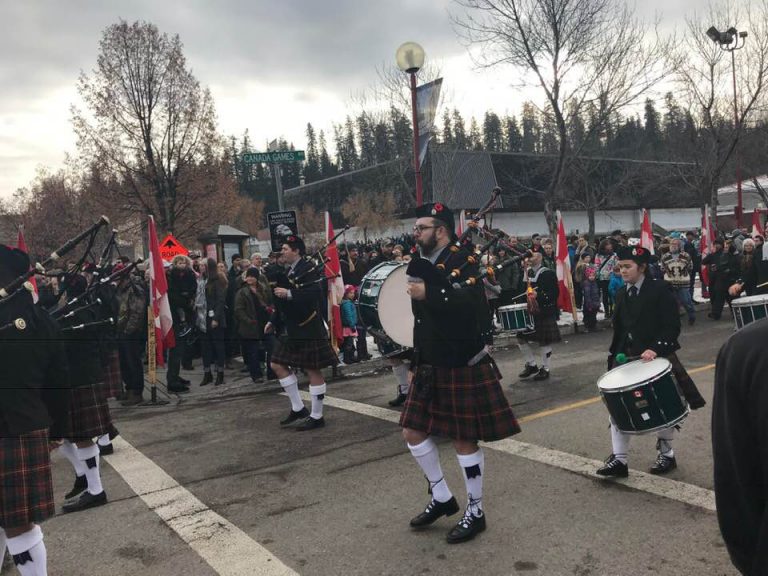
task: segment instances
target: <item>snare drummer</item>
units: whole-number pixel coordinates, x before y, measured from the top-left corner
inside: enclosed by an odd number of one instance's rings
[[[613,322],[613,336],[608,363],[609,369],[613,367],[617,355],[636,356],[648,362],[659,356],[667,358],[671,362],[674,375],[692,410],[706,405],[695,385],[675,354],[680,347],[677,339],[681,329],[677,303],[667,283],[654,280],[646,274],[650,259],[649,250],[638,246],[627,246],[618,251],[619,266],[625,286],[617,291]],[[611,419],[612,453],[601,468],[597,470],[597,475],[624,477],[628,475],[628,458],[629,436],[618,429]],[[657,459],[649,471],[653,474],[665,474],[677,466],[672,444],[676,427],[671,427],[657,432]]]

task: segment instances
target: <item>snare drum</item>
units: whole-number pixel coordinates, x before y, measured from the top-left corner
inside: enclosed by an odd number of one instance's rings
[[[731,302],[731,306],[733,310],[737,330],[757,320],[768,317],[768,295],[754,295],[736,299]]]
[[[362,324],[378,339],[388,340],[401,347],[413,348],[414,317],[411,306],[411,299],[407,292],[406,263],[396,262],[383,262],[369,271],[362,280],[358,300],[358,307]],[[385,356],[391,356],[404,350],[390,346],[390,351],[383,352]]]
[[[682,421],[689,414],[689,407],[680,392],[672,372],[671,362],[663,358],[657,358],[649,362],[635,361],[610,370],[599,379],[597,384],[603,400],[617,428],[623,432],[630,434],[642,434],[668,428]]]
[[[503,330],[515,332],[514,333],[533,329],[533,323],[529,314],[527,304],[523,303],[521,304],[510,305],[498,308],[498,314]]]

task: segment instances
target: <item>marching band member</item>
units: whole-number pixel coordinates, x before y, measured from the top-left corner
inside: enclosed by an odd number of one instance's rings
[[[50,442],[61,438],[67,422],[69,397],[66,355],[61,345],[59,328],[41,307],[33,305],[31,296],[25,289],[0,305],[0,435],[0,561],[7,547],[21,576],[45,576],[47,572],[47,555],[41,528],[37,524],[55,514],[50,462]],[[5,286],[30,269],[29,257],[20,250],[0,245],[0,286]]]
[[[304,242],[296,236],[288,236],[282,246],[281,259],[288,267],[287,278],[289,287],[277,286],[273,291],[276,298],[276,309],[265,328],[267,334],[274,332],[280,336],[281,329],[285,329],[286,334],[278,338],[271,359],[271,365],[291,403],[291,413],[280,422],[281,426],[289,426],[299,422],[295,429],[301,432],[324,427],[323,400],[326,390],[322,368],[338,364],[338,359],[330,344],[321,309],[322,288],[319,282],[321,278],[320,272],[313,270],[314,265],[304,258],[306,251]],[[311,413],[304,405],[299,392],[295,368],[302,368],[308,373],[310,382],[309,389],[311,397]]]
[[[526,273],[529,284],[528,306],[533,322],[533,329],[518,333],[518,346],[526,360],[524,370],[518,375],[522,380],[534,375],[534,380],[539,381],[548,379],[550,375],[550,364],[552,353],[552,343],[561,341],[561,335],[557,324],[558,308],[557,303],[559,291],[556,273],[542,265],[543,256],[542,252],[534,252],[530,258],[530,267]],[[541,353],[541,366],[537,366],[535,357],[530,346],[530,342],[537,342]]]
[[[487,308],[480,285],[458,287],[447,280],[448,273],[467,263],[470,254],[462,248],[451,247],[454,227],[453,215],[446,206],[438,203],[420,206],[414,232],[421,255],[408,264],[409,293],[415,318],[412,370],[413,378],[400,420],[408,447],[428,480],[432,498],[424,511],[410,521],[413,529],[425,528],[443,516],[450,516],[459,511],[459,507],[443,476],[437,446],[431,436],[443,436],[451,439],[464,475],[468,501],[464,515],[447,535],[447,542],[454,543],[470,540],[486,528],[483,500],[484,457],[477,442],[498,440],[518,433],[520,429],[500,386],[498,369],[489,354],[478,309]],[[473,263],[465,267],[455,281],[459,283],[479,274],[478,266]]]
[[[613,336],[608,363],[609,370],[613,367],[616,356],[621,353],[630,356],[639,356],[642,360],[649,361],[659,357],[665,357],[671,362],[673,373],[691,408],[696,409],[703,407],[706,403],[675,353],[681,347],[677,340],[681,329],[677,303],[667,283],[662,281],[656,281],[646,275],[650,259],[649,250],[638,246],[621,247],[618,253],[619,265],[625,284],[617,293],[613,321]],[[628,477],[628,461],[629,435],[619,430],[611,418],[612,453],[596,473],[601,476]],[[676,468],[676,460],[672,445],[676,426],[657,432],[657,459],[649,471],[653,474],[665,474]]]

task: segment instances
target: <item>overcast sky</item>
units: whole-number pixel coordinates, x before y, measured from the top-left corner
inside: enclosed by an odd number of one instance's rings
[[[75,142],[70,123],[70,105],[79,103],[75,83],[81,70],[88,72],[94,67],[102,30],[119,19],[152,21],[163,32],[180,34],[189,65],[201,83],[210,87],[216,103],[220,132],[240,136],[247,127],[256,145],[281,135],[303,149],[306,122],[330,132],[331,124],[344,119],[352,96],[376,82],[376,67],[393,61],[397,45],[408,40],[418,41],[441,68],[450,106],[460,108],[466,119],[492,108],[498,113],[517,113],[526,95],[513,85],[514,74],[508,70],[476,71],[451,24],[450,14],[459,8],[450,0],[187,0],[183,2],[159,2],[155,0],[92,1],[84,0],[0,0],[0,19],[4,24],[0,47],[0,197],[7,197],[20,187],[28,185],[41,165],[55,170],[62,166],[66,152],[75,153]],[[645,16],[661,11],[667,24],[682,24],[686,11],[703,5],[705,0],[643,0],[638,7]]]

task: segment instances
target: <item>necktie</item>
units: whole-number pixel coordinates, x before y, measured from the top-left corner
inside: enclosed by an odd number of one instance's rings
[[[633,285],[633,286],[630,287],[629,292],[630,297],[634,298],[638,293],[638,291],[637,287]]]

